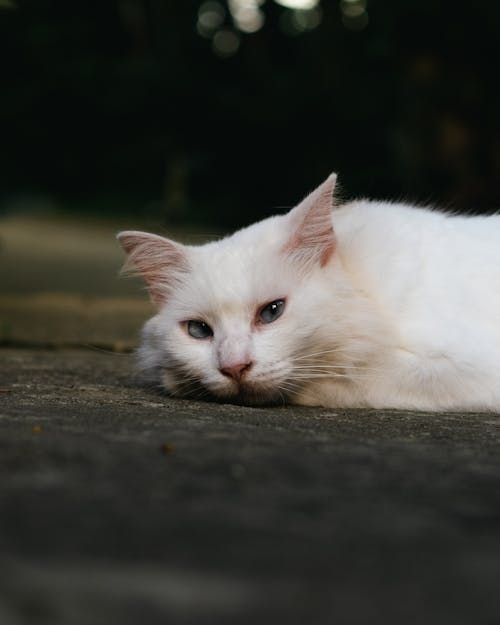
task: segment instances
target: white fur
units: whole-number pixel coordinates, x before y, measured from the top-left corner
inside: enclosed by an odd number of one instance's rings
[[[461,217],[406,205],[361,200],[334,207],[331,217],[335,234],[333,254],[322,264],[318,253],[309,252],[313,239],[308,232],[307,248],[289,250],[291,241],[297,242],[297,224],[320,222],[318,202],[324,202],[324,182],[322,197],[312,195],[288,215],[271,217],[222,240],[197,247],[182,246],[189,270],[184,272],[153,319],[145,325],[139,356],[140,367],[149,381],[159,383],[174,395],[200,397],[210,394],[220,400],[253,403],[285,400],[292,403],[333,407],[403,408],[427,410],[500,410],[500,216]],[[262,305],[280,298],[287,298],[283,316],[266,326],[254,322]],[[189,336],[182,322],[191,319],[203,320],[211,326],[215,336],[200,341]],[[219,371],[228,364],[252,361],[253,365],[245,376],[242,387]],[[318,250],[326,245],[323,225],[318,233]],[[333,191],[334,178],[328,180]]]

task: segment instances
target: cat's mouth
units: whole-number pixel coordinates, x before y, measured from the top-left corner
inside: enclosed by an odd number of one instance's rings
[[[174,375],[172,371],[167,371],[164,367],[163,382],[173,396],[210,401],[226,402],[241,405],[259,405],[263,406],[282,405],[288,403],[291,394],[280,387],[279,381],[263,378],[255,380],[228,381],[224,378],[223,383],[205,383],[199,379],[194,380],[188,375],[184,376]]]
[[[201,385],[198,390],[192,389],[191,392],[183,394],[185,397],[203,399],[203,400],[229,403],[238,405],[269,406],[283,405],[287,403],[289,398],[287,394],[271,386],[266,386],[254,384],[246,382],[246,383],[235,384],[232,388],[223,388],[209,389],[204,387],[200,393]]]
[[[280,387],[268,381],[266,383],[250,381],[242,381],[214,392],[218,401],[224,401],[241,405],[282,405],[288,403],[289,394],[279,388]]]
[[[259,405],[264,406],[279,405],[283,405],[287,403],[288,398],[285,394],[274,389],[263,389],[248,387],[241,387],[235,397],[231,398],[231,402],[244,405]]]

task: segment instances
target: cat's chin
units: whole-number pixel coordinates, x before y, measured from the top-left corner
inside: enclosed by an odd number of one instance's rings
[[[270,406],[283,405],[287,403],[286,397],[282,394],[270,392],[249,391],[245,390],[246,391],[241,391],[236,395],[223,398],[218,398],[217,401],[221,401],[238,405],[257,406]]]
[[[163,390],[174,397],[186,399],[196,399],[204,401],[233,404],[237,405],[260,406],[270,406],[283,405],[289,402],[286,394],[272,387],[261,387],[257,385],[243,385],[239,387],[229,388],[225,387],[221,388],[211,389],[201,383],[195,387],[191,386],[185,392],[182,385],[172,384],[165,384],[166,380],[164,378],[163,383]]]
[[[260,388],[256,386],[245,385],[237,389],[231,390],[226,389],[209,391],[203,398],[205,400],[238,405],[257,406],[272,406],[283,405],[288,403],[286,395],[281,392],[271,388]]]
[[[281,405],[288,403],[286,394],[278,389],[274,386],[250,383],[246,383],[230,389],[225,388],[222,392],[215,392],[216,400],[228,403],[233,403],[239,405],[266,406]]]

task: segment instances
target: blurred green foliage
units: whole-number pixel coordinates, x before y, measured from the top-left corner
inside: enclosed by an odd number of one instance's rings
[[[256,22],[237,20],[235,0],[209,4],[196,0],[128,0],[107,1],[19,0],[14,8],[2,10],[13,2],[0,3],[0,40],[2,64],[0,115],[2,146],[0,153],[1,191],[4,199],[18,193],[46,193],[70,206],[92,204],[158,214],[167,221],[192,221],[230,225],[245,223],[295,202],[332,170],[338,171],[345,196],[364,195],[436,202],[462,209],[488,210],[500,207],[500,129],[499,116],[500,4],[444,0],[322,0],[310,13],[288,9],[286,1],[249,2],[260,15]]]

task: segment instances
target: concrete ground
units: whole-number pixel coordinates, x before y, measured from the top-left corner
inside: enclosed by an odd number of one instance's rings
[[[500,416],[492,414],[434,414],[387,411],[348,411],[288,407],[261,409],[175,400],[135,385],[128,350],[135,342],[139,325],[152,312],[146,301],[124,285],[112,291],[120,252],[109,252],[102,228],[98,246],[90,250],[66,229],[28,262],[18,241],[31,239],[35,247],[39,225],[17,227],[0,222],[0,278],[6,279],[0,301],[0,470],[0,624],[5,625],[104,625],[167,624],[194,625],[316,624],[357,625],[499,625],[500,619]],[[71,278],[84,273],[88,289]],[[69,235],[76,238],[71,253],[67,250]],[[19,282],[11,277],[17,266]]]
[[[28,623],[60,624],[149,623],[212,624],[296,623],[472,625],[500,623],[500,416],[482,414],[440,414],[287,408],[257,409],[175,400],[135,386],[131,380],[129,356],[82,349],[61,351],[8,349],[0,350],[0,512],[0,622],[13,625]]]

